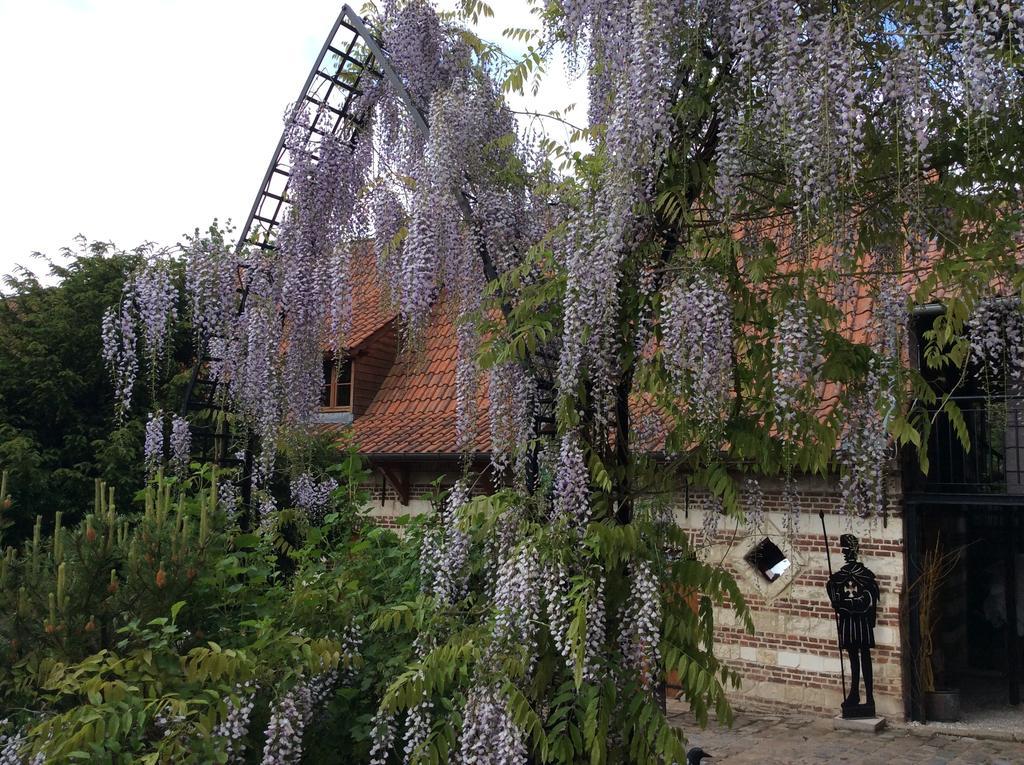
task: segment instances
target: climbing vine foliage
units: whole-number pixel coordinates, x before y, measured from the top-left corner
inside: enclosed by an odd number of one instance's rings
[[[396,678],[380,704],[373,755],[376,762],[681,762],[682,742],[656,704],[660,679],[673,672],[696,713],[728,715],[723,689],[737,679],[712,654],[713,610],[727,600],[750,627],[743,601],[729,577],[705,562],[673,521],[670,498],[681,475],[709,494],[708,507],[764,521],[759,475],[783,479],[791,534],[800,528],[797,474],[835,474],[851,517],[879,515],[885,504],[884,467],[896,448],[924,443],[936,405],[955,413],[910,363],[909,318],[914,306],[941,301],[947,312],[918,340],[928,369],[1010,360],[1015,381],[1020,373],[1011,340],[1019,335],[1020,257],[1024,11],[1014,2],[663,0],[528,2],[534,26],[509,32],[521,57],[479,39],[470,27],[490,10],[483,2],[463,2],[460,13],[441,15],[426,0],[387,1],[370,16],[408,95],[430,127],[423,133],[386,81],[369,82],[353,106],[362,126],[355,134],[307,142],[303,128],[318,115],[290,108],[284,136],[292,165],[291,208],[272,249],[231,252],[215,237],[195,237],[186,250],[191,317],[242,420],[263,445],[256,481],[269,475],[276,440],[285,427],[309,421],[319,394],[321,352],[344,350],[354,262],[371,247],[406,344],[413,351],[435,316],[457,325],[458,432],[463,444],[472,444],[486,380],[498,495],[473,498],[469,476],[452,490],[424,543],[421,595],[377,620],[378,629],[415,632],[417,660]],[[125,406],[137,371],[136,346],[156,357],[174,309],[156,263],[133,281],[122,308],[107,317],[108,362]],[[556,56],[586,82],[589,108],[566,146],[539,129],[521,130],[508,96],[533,86]],[[244,305],[232,291],[246,284]]]

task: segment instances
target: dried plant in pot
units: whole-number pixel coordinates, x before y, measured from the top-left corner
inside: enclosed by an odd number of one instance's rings
[[[963,546],[948,550],[942,548],[941,537],[937,537],[934,545],[925,552],[922,563],[921,573],[911,586],[912,591],[916,590],[919,599],[918,614],[920,633],[920,641],[915,657],[918,681],[924,702],[925,718],[930,721],[953,722],[960,718],[960,689],[937,687],[934,654],[934,645],[939,619],[937,600],[945,582],[959,564],[964,550]]]

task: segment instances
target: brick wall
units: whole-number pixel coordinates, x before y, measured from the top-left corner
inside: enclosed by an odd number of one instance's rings
[[[878,577],[880,592],[873,658],[875,702],[880,715],[903,718],[903,675],[901,657],[900,605],[904,588],[903,529],[896,484],[891,485],[887,519],[851,519],[839,513],[839,496],[834,484],[817,478],[800,481],[801,515],[794,540],[785,535],[782,485],[762,482],[767,520],[760,533],[722,517],[717,534],[710,540],[702,540],[703,496],[691,494],[687,503],[675,506],[675,518],[701,548],[704,560],[721,563],[733,573],[752,612],[756,632],[749,636],[729,608],[716,609],[716,653],[742,674],[743,686],[732,694],[735,706],[759,708],[779,706],[836,714],[843,698],[834,616],[824,588],[829,574],[818,511],[824,511],[835,570],[844,564],[837,540],[842,533],[853,532],[861,540],[861,559]],[[764,536],[772,540],[793,563],[779,579],[770,583],[743,558]]]

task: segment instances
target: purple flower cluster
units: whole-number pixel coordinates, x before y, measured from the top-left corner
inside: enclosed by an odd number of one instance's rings
[[[125,302],[131,304],[141,326],[142,339],[151,363],[163,357],[171,327],[177,316],[177,292],[171,280],[170,271],[170,261],[157,255],[147,258],[143,265],[135,271],[125,286]]]
[[[568,634],[571,606],[569,597],[570,583],[568,572],[562,563],[546,562],[542,569],[541,578],[550,635],[557,651],[567,660],[571,660],[571,646],[568,641]]]
[[[480,375],[480,369],[477,360],[478,338],[476,329],[467,316],[463,318],[456,330],[457,342],[456,375],[456,443],[460,451],[471,452],[477,434],[478,424],[478,386]]]
[[[605,644],[607,634],[607,623],[606,580],[602,571],[594,579],[589,590],[585,614],[586,634],[584,645],[582,676],[586,681],[597,684],[603,680],[601,673],[602,667],[606,666],[607,648]],[[569,663],[574,666],[574,660]]]
[[[653,691],[660,679],[660,644],[662,625],[662,603],[658,580],[648,561],[640,560],[631,563],[628,571],[630,586],[628,599],[622,613],[619,639],[620,649],[627,664],[638,676],[643,687],[649,691]]]
[[[541,570],[538,554],[524,545],[515,550],[503,562],[498,569],[494,597],[494,606],[496,614],[493,630],[494,642],[507,648],[515,647],[525,649],[527,657],[527,671],[532,671],[537,658],[538,648],[537,626],[539,622],[541,585]]]
[[[724,514],[724,508],[721,499],[717,496],[713,494],[708,494],[703,503],[703,513],[701,533],[700,535],[701,545],[707,548],[714,544],[718,533],[721,520]]]
[[[743,483],[742,500],[745,512],[745,523],[752,532],[759,532],[764,525],[766,517],[763,491],[757,479],[752,477],[747,477]]]
[[[575,668],[579,659],[569,638],[569,626],[575,605],[574,598],[585,597],[585,614],[586,634],[584,640],[581,673],[588,682],[599,682],[606,651],[607,607],[605,596],[605,579],[602,572],[586,579],[575,580],[570,578],[568,570],[560,563],[546,563],[540,571],[540,583],[545,603],[549,632],[555,647],[570,668]]]
[[[1021,37],[1024,33],[1024,8],[1018,3],[1001,0],[981,0],[975,3],[954,3],[952,7],[952,33],[957,43],[952,52],[961,74],[965,101],[969,108],[980,114],[992,114],[1012,103],[1014,98],[1020,99],[1020,75],[1002,62],[1008,48],[1006,40],[1013,40],[1019,51]],[[922,17],[933,25],[932,35],[938,37],[946,32],[944,14],[933,12]]]
[[[254,707],[256,686],[251,681],[236,686],[226,701],[224,716],[211,733],[212,736],[225,738],[224,746],[228,765],[240,765],[244,762],[245,750],[245,740],[248,733],[251,715]]]
[[[164,414],[160,409],[149,414],[145,428],[144,449],[144,460],[148,474],[153,475],[164,463],[166,458],[165,445],[165,427]]]
[[[888,441],[886,422],[879,408],[885,397],[882,377],[876,364],[872,364],[864,387],[850,393],[844,409],[845,421],[837,450],[837,456],[841,466],[840,489],[844,511],[861,517],[882,516],[885,504],[885,466]]]
[[[536,394],[536,382],[534,378],[526,374],[520,365],[510,362],[504,362],[491,368],[488,394],[491,437],[491,458],[496,470],[501,474],[512,467],[515,478],[520,482],[524,481],[528,445],[533,436],[534,415]]]
[[[190,304],[191,318],[198,346],[208,343],[213,339],[228,337],[231,333],[231,324],[237,316],[239,282],[238,263],[231,248],[226,244],[220,231],[214,225],[207,236],[202,236],[198,230],[189,238],[184,251],[185,259],[185,291]]]
[[[218,507],[230,521],[235,520],[238,513],[240,500],[238,488],[234,481],[222,478],[218,483],[217,502]]]
[[[776,419],[783,434],[791,432],[812,378],[811,372],[818,358],[818,339],[805,304],[795,297],[786,307],[781,316],[774,332],[772,366]]]
[[[246,304],[238,320],[238,333],[224,348],[225,358],[230,358],[230,392],[239,412],[263,443],[265,454],[273,450],[281,424],[284,407],[282,402],[278,360],[282,342],[280,317],[270,276],[264,268],[257,268],[250,269]],[[322,379],[318,378],[317,385],[322,387]]]
[[[333,688],[337,677],[336,672],[330,671],[305,679],[300,679],[290,690],[280,697],[272,710],[265,734],[265,742],[262,760],[263,765],[298,765],[302,759],[304,733],[318,707],[326,700]]]
[[[420,702],[410,707],[407,714],[404,741],[404,763],[410,763],[419,761],[423,747],[429,736],[433,718],[433,702],[425,696]]]
[[[128,306],[123,303],[117,309],[109,308],[104,312],[101,331],[102,339],[102,354],[114,387],[115,403],[118,420],[122,420],[130,408],[132,395],[139,369],[135,323]]]
[[[397,2],[385,10],[385,24],[384,43],[394,67],[401,74],[403,81],[417,105],[422,109],[429,111],[432,97],[437,90],[445,88],[452,77],[442,59],[445,44],[441,22],[431,3],[421,0],[413,0],[397,8]]]
[[[348,241],[366,229],[360,194],[366,183],[372,156],[372,134],[358,133],[353,146],[339,135],[324,135],[316,143],[309,141],[311,127],[327,122],[329,115],[318,113],[311,115],[297,106],[287,117],[285,141],[291,163],[288,194],[291,207],[278,232],[275,268],[275,304],[284,315],[281,368],[284,416],[295,422],[309,423],[318,404],[322,379],[322,353],[326,348],[340,353],[351,316],[351,293],[349,288],[352,244]]]
[[[630,23],[624,28],[615,22],[617,14],[604,3],[578,3],[569,8],[565,17],[571,40],[583,34],[589,36],[591,51],[601,58],[590,81],[591,118],[606,123],[605,141],[608,160],[593,205],[570,221],[562,248],[567,280],[564,302],[564,330],[558,385],[563,396],[574,397],[583,372],[589,372],[597,424],[610,423],[612,405],[620,376],[616,361],[619,348],[618,332],[623,260],[646,230],[637,212],[640,205],[650,202],[656,178],[673,135],[674,121],[671,110],[682,49],[678,40],[687,27],[683,3],[666,0],[632,0],[629,13]]]
[[[720,420],[723,409],[732,389],[732,370],[733,328],[731,302],[720,278],[702,273],[689,280],[680,279],[667,289],[663,299],[661,323],[663,354],[666,368],[680,395],[688,394],[690,410],[702,429],[712,429]]]
[[[320,523],[332,506],[332,494],[338,487],[338,482],[331,476],[318,481],[310,472],[304,472],[291,479],[290,493],[292,505],[303,512],[311,523]]]
[[[453,604],[465,595],[467,576],[465,568],[469,558],[470,544],[469,535],[460,527],[461,511],[470,499],[468,489],[464,481],[459,480],[452,488],[446,500],[438,535],[425,538],[421,553],[421,579],[425,590],[433,594],[444,604]]]
[[[472,687],[467,698],[460,737],[460,762],[481,765],[524,765],[529,761],[524,732],[514,723],[498,684],[484,684]]]
[[[586,464],[578,435],[573,432],[567,432],[562,438],[555,482],[554,515],[557,518],[565,517],[582,532],[589,522],[591,516],[590,497],[590,473]]]
[[[108,308],[104,314],[101,327],[102,355],[114,386],[115,402],[118,418],[123,418],[130,408],[133,389],[139,372],[139,345],[141,341],[152,370],[164,355],[171,327],[177,315],[177,292],[170,277],[170,260],[161,253],[147,252],[143,263],[128,276],[123,288],[121,300],[117,308]]]
[[[788,540],[795,540],[798,535],[801,515],[802,499],[799,493],[796,480],[791,476],[787,476],[784,483],[782,497],[782,503],[784,511],[783,519],[783,530]]]
[[[8,719],[0,719],[0,765],[43,765],[46,756],[41,752],[31,757],[27,757],[28,743],[28,738],[22,730],[15,730],[9,733],[4,732],[8,725]]]
[[[989,298],[976,303],[966,325],[972,362],[979,365],[990,387],[1018,389],[1024,381],[1024,316],[1019,298]]]
[[[387,765],[390,753],[394,745],[395,733],[394,715],[380,708],[373,718],[371,733],[371,748],[369,754],[369,765]]]
[[[397,194],[386,185],[380,184],[373,189],[370,198],[370,209],[373,228],[378,274],[385,288],[390,291],[389,296],[392,302],[396,301],[394,278],[403,260],[404,237],[401,233],[406,229],[407,219],[406,212]]]
[[[191,451],[191,432],[188,420],[174,413],[171,417],[170,440],[170,455],[169,466],[174,473],[180,476],[186,476],[189,468]]]
[[[269,533],[273,529],[275,522],[275,515],[277,511],[277,507],[275,499],[272,494],[268,492],[264,492],[258,502],[257,509],[258,527],[261,533]]]

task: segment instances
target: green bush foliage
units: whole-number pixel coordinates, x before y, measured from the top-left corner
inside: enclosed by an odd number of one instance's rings
[[[176,327],[166,370],[136,385],[139,405],[124,422],[115,421],[114,398],[101,353],[101,327],[103,312],[119,300],[126,276],[143,261],[146,247],[125,251],[108,243],[80,240],[77,249],[65,249],[59,261],[48,261],[45,277],[25,269],[4,277],[0,305],[0,468],[11,472],[14,507],[9,519],[16,522],[7,537],[21,539],[31,533],[34,515],[43,514],[45,528],[50,529],[55,511],[76,524],[88,507],[95,478],[101,478],[126,496],[143,482],[145,472],[139,460],[146,414],[150,409],[178,407],[181,388],[190,365],[189,326]]]
[[[362,638],[383,607],[413,597],[418,588],[416,546],[368,522],[362,510],[367,500],[357,489],[363,474],[357,457],[351,452],[336,470],[355,479],[335,492],[333,508],[320,526],[310,527],[296,510],[284,508],[262,534],[243,533],[217,504],[219,476],[209,468],[184,481],[159,475],[139,495],[143,513],[120,513],[114,490],[97,481],[92,511],[77,525],[45,532],[38,521],[31,540],[3,552],[0,584],[0,708],[10,710],[0,728],[0,749],[14,761],[77,762],[258,762],[264,746],[264,731],[272,710],[299,683],[336,671],[337,680],[306,731],[306,761],[318,762],[342,752],[366,760],[372,717],[389,678],[411,655],[411,640],[398,631]],[[231,740],[219,726],[244,696],[255,701],[250,723],[243,740]],[[284,533],[293,541],[282,554]]]

